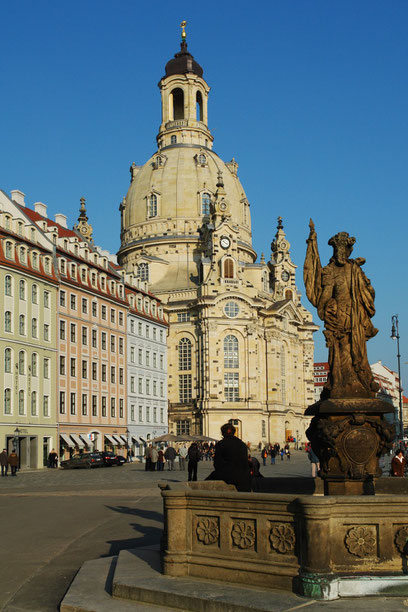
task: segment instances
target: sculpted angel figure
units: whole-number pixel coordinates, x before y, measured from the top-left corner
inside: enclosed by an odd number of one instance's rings
[[[328,359],[330,371],[327,382],[321,395],[321,399],[334,398],[374,398],[379,387],[375,382],[367,359],[366,341],[379,333],[370,320],[375,314],[374,302],[375,291],[362,269],[365,258],[350,259],[355,239],[346,232],[339,232],[327,242],[333,249],[333,254],[328,265],[322,268],[320,260],[314,223],[310,220],[310,232],[307,242],[307,249],[304,267],[304,281],[308,299],[317,309],[319,318],[325,322],[324,334],[329,352]]]

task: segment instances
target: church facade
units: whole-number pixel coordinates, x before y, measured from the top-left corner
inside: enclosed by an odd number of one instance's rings
[[[121,223],[121,244],[117,260],[127,273],[148,282],[149,290],[166,304],[169,318],[168,368],[169,432],[197,434],[218,438],[220,426],[229,420],[234,423],[241,438],[254,444],[281,442],[291,437],[304,441],[308,420],[303,416],[305,408],[313,402],[313,332],[317,329],[310,314],[301,304],[295,280],[295,265],[290,258],[290,248],[280,216],[272,243],[270,260],[258,259],[252,245],[250,204],[238,177],[238,165],[234,159],[225,163],[213,150],[213,137],[208,127],[208,105],[209,87],[203,77],[203,70],[188,51],[186,41],[183,36],[180,51],[167,63],[164,76],[160,82],[162,119],[157,138],[157,151],[143,166],[131,165],[131,187],[120,205]]]

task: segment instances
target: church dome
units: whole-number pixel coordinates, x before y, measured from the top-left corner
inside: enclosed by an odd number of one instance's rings
[[[165,72],[166,77],[174,75],[189,73],[193,73],[200,77],[203,77],[203,68],[195,61],[193,56],[187,51],[187,42],[183,40],[180,44],[181,50],[175,55],[173,59],[169,60],[166,65]]]

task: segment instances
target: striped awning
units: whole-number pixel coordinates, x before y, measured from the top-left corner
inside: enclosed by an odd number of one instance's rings
[[[76,434],[72,433],[70,434],[76,445],[80,448],[84,448],[84,443],[81,438]]]
[[[79,435],[80,437],[87,446],[90,447],[92,444],[87,434],[80,433]]]
[[[127,445],[127,439],[125,435],[119,435],[116,437],[119,437],[122,441],[124,445]]]
[[[73,447],[75,446],[72,440],[68,434],[61,433],[60,436],[65,443],[71,448],[75,448]]]
[[[118,444],[118,443],[113,437],[108,434],[104,434],[106,439],[114,446],[117,446]]]
[[[122,446],[123,444],[123,442],[120,436],[116,434],[113,434],[112,436],[116,441],[118,445]]]

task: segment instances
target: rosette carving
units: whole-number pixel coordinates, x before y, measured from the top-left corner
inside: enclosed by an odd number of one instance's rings
[[[295,533],[292,525],[287,523],[283,524],[277,524],[271,528],[269,537],[271,545],[273,549],[280,553],[285,554],[294,550],[295,542]]]
[[[345,545],[351,554],[359,557],[363,557],[371,555],[375,553],[376,538],[371,529],[361,526],[355,527],[348,530],[345,539]]]
[[[196,529],[197,539],[205,545],[209,545],[214,543],[218,541],[219,533],[218,518],[203,518],[198,521]]]
[[[244,521],[240,521],[233,524],[231,535],[233,541],[236,546],[242,549],[246,549],[252,547],[255,542],[255,530],[253,525]]]
[[[408,549],[408,526],[404,526],[399,529],[396,533],[395,538],[395,544],[398,550],[401,554],[407,555]]]

